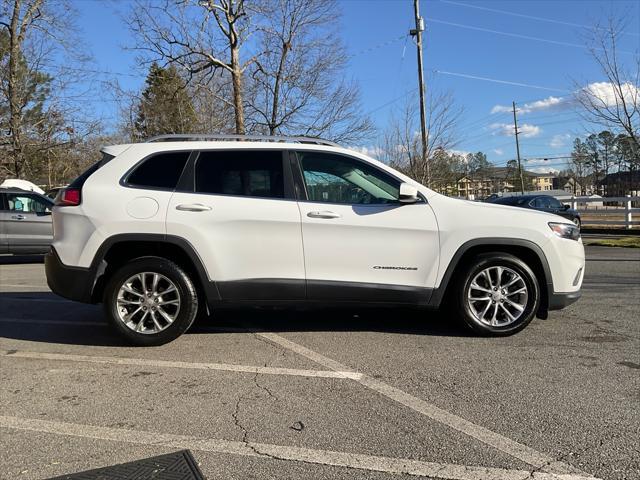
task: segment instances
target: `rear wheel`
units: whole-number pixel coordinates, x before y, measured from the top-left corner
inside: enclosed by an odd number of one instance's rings
[[[532,270],[521,259],[509,254],[496,252],[479,255],[473,259],[468,269],[461,275],[456,287],[455,305],[458,313],[467,325],[477,333],[488,335],[501,336],[513,334],[525,328],[533,318],[540,304],[540,292],[538,282]]]
[[[104,308],[107,318],[116,331],[128,341],[136,345],[147,346],[161,345],[170,342],[186,331],[194,321],[198,310],[198,299],[195,286],[187,274],[176,264],[166,259],[158,257],[142,257],[128,263],[113,274],[105,289]]]

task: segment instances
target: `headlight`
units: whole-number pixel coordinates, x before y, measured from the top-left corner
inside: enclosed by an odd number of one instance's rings
[[[548,224],[552,231],[558,236],[562,238],[574,240],[578,240],[580,237],[580,228],[573,224],[558,223],[550,222]]]

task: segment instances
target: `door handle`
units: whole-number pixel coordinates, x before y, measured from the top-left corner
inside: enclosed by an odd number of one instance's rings
[[[212,210],[212,207],[200,204],[181,204],[176,206],[176,210],[182,211],[186,211],[199,212],[208,211]]]
[[[307,214],[307,216],[312,218],[333,219],[340,218],[341,216],[340,214],[330,211],[312,211]]]
[[[25,218],[25,216],[20,214],[16,215],[14,215],[10,218],[17,220],[24,220]]]

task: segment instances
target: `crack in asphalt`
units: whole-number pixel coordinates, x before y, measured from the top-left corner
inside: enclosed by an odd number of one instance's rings
[[[235,426],[240,429],[242,433],[242,437],[241,441],[258,456],[281,460],[290,461],[287,459],[279,458],[267,453],[262,452],[257,449],[255,445],[250,442],[248,438],[249,433],[239,419],[241,405],[255,387],[267,393],[270,399],[277,401],[280,401],[275,394],[267,387],[259,383],[258,380],[260,373],[256,371],[255,375],[253,377],[253,386],[248,389],[241,395],[237,399],[232,417],[234,421]],[[254,332],[251,334],[257,339],[265,343],[268,343],[276,352],[277,357],[281,350],[284,355],[284,350],[271,343],[267,342]],[[263,366],[267,367],[270,362],[265,362]]]
[[[530,471],[529,475],[526,479],[530,479],[534,478],[535,474],[538,473],[553,463],[558,462],[563,462],[570,457],[574,457],[576,460],[583,456],[586,453],[591,450],[602,447],[605,443],[613,440],[620,437],[617,433],[608,437],[599,439],[598,444],[594,445],[590,445],[585,447],[579,451],[575,452],[571,451],[561,455],[560,456],[541,465]]]

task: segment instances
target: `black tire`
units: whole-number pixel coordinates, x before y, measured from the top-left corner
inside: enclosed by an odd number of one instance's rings
[[[467,268],[462,271],[456,283],[453,298],[455,312],[464,323],[476,333],[487,336],[507,336],[515,333],[525,328],[535,316],[540,304],[540,289],[537,278],[529,266],[519,258],[506,253],[494,252],[481,254],[471,259]],[[492,267],[503,267],[511,270],[519,275],[527,289],[526,301],[522,302],[524,309],[514,322],[501,325],[490,325],[480,320],[473,311],[468,300],[469,289],[474,278],[484,270]],[[503,303],[489,300],[503,318],[507,318],[495,303]]]
[[[106,286],[103,301],[104,311],[109,322],[119,335],[126,339],[129,343],[139,346],[159,346],[172,341],[187,331],[194,321],[198,312],[198,297],[196,287],[186,272],[176,264],[164,258],[148,256],[130,261],[113,273]],[[156,333],[143,333],[135,331],[124,323],[120,318],[118,310],[118,293],[127,280],[134,276],[144,272],[155,273],[159,274],[172,282],[179,296],[173,297],[179,299],[180,304],[172,323]],[[147,324],[151,320],[147,318]]]
[[[581,219],[577,217],[573,219],[573,223],[580,229],[581,229]]]

